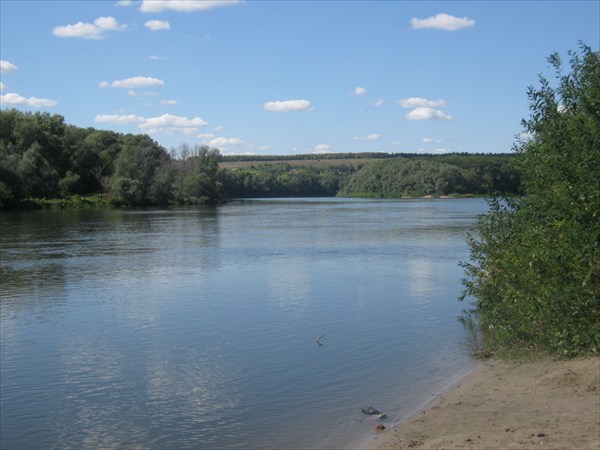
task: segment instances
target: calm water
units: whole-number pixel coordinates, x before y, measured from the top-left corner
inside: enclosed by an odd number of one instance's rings
[[[404,419],[430,397],[475,363],[469,359],[469,334],[456,320],[465,306],[455,301],[461,291],[459,260],[467,260],[466,232],[473,231],[478,214],[486,211],[486,203],[479,199],[394,201],[332,199],[242,200],[218,208],[21,212],[0,214],[1,448],[308,448],[353,446],[372,434],[376,421],[361,415],[361,407],[371,405],[388,413],[388,423]],[[318,332],[325,335],[320,346],[315,343]]]

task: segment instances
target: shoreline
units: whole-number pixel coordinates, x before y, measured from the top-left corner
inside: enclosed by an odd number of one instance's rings
[[[440,393],[420,404],[420,409],[399,423],[384,423],[386,429],[378,433],[374,431],[355,448],[371,450],[382,450],[412,448],[454,448],[477,449],[483,448],[526,449],[532,448],[555,449],[600,449],[600,357],[591,357],[561,361],[554,361],[547,359],[531,362],[512,362],[489,360],[483,362],[463,376],[450,382]]]

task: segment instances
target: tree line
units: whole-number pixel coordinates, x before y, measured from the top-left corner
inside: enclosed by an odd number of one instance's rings
[[[66,124],[62,116],[43,112],[30,113],[13,109],[0,111],[0,205],[5,208],[18,206],[30,198],[63,198],[75,195],[106,194],[107,202],[114,205],[199,204],[223,202],[226,198],[222,184],[217,180],[218,164],[220,157],[218,150],[202,147],[186,148],[176,157],[146,135],[123,134],[109,131],[78,127]]]
[[[216,204],[238,197],[342,196],[388,197],[459,194],[488,194],[492,192],[518,192],[520,178],[512,155],[475,155],[469,154],[433,155],[370,153],[353,153],[309,155],[222,156],[218,150],[202,146],[184,146],[168,151],[146,135],[118,133],[66,124],[62,116],[41,112],[34,113],[0,109],[0,208],[20,207],[35,198],[65,199],[95,195],[108,205]],[[228,161],[252,161],[256,164],[237,167],[220,168],[219,163]]]
[[[397,197],[434,196],[457,194],[470,194],[479,195],[501,192],[518,193],[520,188],[520,176],[514,155],[486,155],[452,154],[450,155],[413,155],[397,157],[390,160],[380,160],[364,166],[349,178],[348,182],[343,185],[340,194],[346,196],[379,197]]]

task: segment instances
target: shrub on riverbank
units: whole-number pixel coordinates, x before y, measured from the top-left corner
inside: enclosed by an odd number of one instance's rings
[[[523,122],[528,137],[516,144],[525,193],[524,197],[499,197],[490,202],[490,212],[482,217],[479,226],[479,238],[470,237],[471,263],[463,263],[466,272],[465,295],[473,295],[481,325],[491,337],[486,343],[491,346],[524,348],[561,354],[569,356],[597,350],[600,345],[600,137],[600,54],[583,45],[580,53],[570,53],[571,74],[562,74],[560,57],[556,53],[548,59],[556,72],[557,88],[540,75],[540,88],[529,88],[531,117]]]

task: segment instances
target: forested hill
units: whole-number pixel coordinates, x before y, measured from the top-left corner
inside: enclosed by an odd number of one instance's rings
[[[519,192],[520,180],[513,155],[459,154],[439,155],[371,153],[345,153],[269,156],[221,156],[218,150],[202,146],[183,146],[176,150],[168,151],[146,135],[126,134],[67,125],[62,116],[39,112],[34,113],[0,109],[0,208],[18,207],[31,203],[31,199],[62,199],[58,204],[68,206],[73,199],[80,201],[94,195],[102,204],[123,205],[151,205],[219,203],[235,197],[345,196],[390,197],[463,194],[489,194],[495,192]]]
[[[228,194],[233,197],[322,196],[387,197],[391,198],[474,194],[479,195],[498,193],[519,193],[520,179],[515,156],[511,154],[456,154],[438,155],[377,153],[373,154],[340,154],[251,157],[224,157],[221,164],[226,170],[222,175],[222,180]]]
[[[340,191],[340,195],[346,196],[393,197],[436,196],[456,194],[472,194],[477,195],[502,192],[507,193],[518,193],[520,186],[520,178],[516,165],[516,160],[513,155],[492,155],[451,154],[447,155],[414,155],[397,157],[390,160],[376,161],[363,167],[352,176]]]

